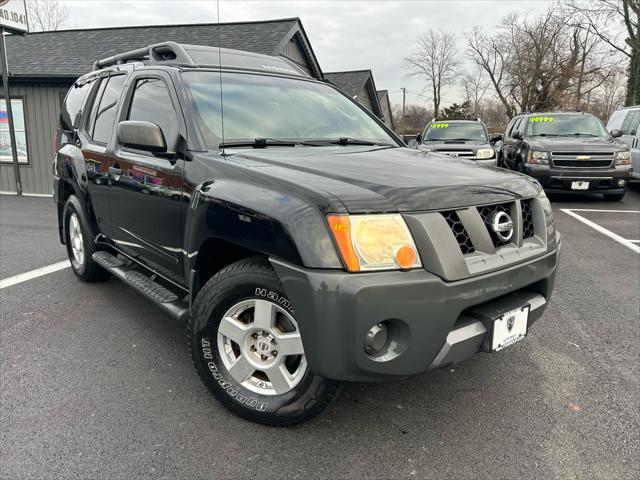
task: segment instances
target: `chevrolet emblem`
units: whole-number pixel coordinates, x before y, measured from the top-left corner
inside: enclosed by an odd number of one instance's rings
[[[575,158],[578,160],[590,160],[591,158],[591,156],[587,155],[580,155]]]

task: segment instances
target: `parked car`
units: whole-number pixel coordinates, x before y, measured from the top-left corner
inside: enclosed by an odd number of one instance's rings
[[[621,132],[620,141],[624,142],[630,149],[631,153],[631,163],[633,170],[632,178],[636,180],[640,180],[640,106],[633,106],[620,109],[615,111],[611,116],[607,124],[607,129],[611,132],[618,130]]]
[[[547,192],[578,193],[602,193],[607,200],[619,201],[624,197],[631,172],[629,148],[614,139],[620,136],[620,130],[615,130],[610,134],[598,118],[588,113],[580,112],[542,112],[519,115],[513,118],[509,123],[505,132],[502,150],[503,161],[509,168],[531,176],[538,180]]]
[[[342,382],[392,380],[453,364],[478,352],[497,352],[522,339],[546,308],[553,288],[560,242],[549,202],[540,186],[527,177],[404,147],[400,139],[369,111],[331,85],[315,80],[285,58],[167,42],[97,61],[94,70],[77,80],[66,96],[60,118],[59,137],[62,145],[54,156],[54,188],[60,236],[78,279],[91,282],[114,276],[130,285],[171,316],[186,321],[192,359],[203,383],[224,406],[244,418],[274,426],[302,422],[320,413],[338,395]],[[155,194],[142,194],[122,173],[151,175]],[[106,174],[111,181],[92,182]],[[87,164],[97,172],[86,175]]]
[[[475,161],[482,164],[493,166],[497,166],[497,159],[493,143],[501,139],[501,135],[490,136],[485,124],[479,119],[467,120],[433,119],[425,128],[423,132],[417,138],[417,148],[427,151]]]

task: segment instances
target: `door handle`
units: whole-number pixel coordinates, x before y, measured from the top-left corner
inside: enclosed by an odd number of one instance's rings
[[[122,175],[123,171],[121,168],[113,167],[112,166],[108,168],[108,174],[114,177]]]

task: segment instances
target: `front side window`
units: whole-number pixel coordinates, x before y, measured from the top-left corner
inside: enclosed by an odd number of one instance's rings
[[[28,163],[28,157],[26,137],[24,110],[24,103],[22,99],[11,99],[11,102],[16,140],[18,163]],[[0,162],[5,163],[9,163],[13,161],[10,137],[8,117],[5,100],[3,98],[0,102]]]
[[[167,143],[176,138],[178,130],[177,118],[168,89],[162,80],[153,78],[138,80],[136,83],[127,118],[129,120],[144,121],[151,122],[157,125],[161,128]],[[167,144],[168,149],[172,150],[174,146]]]
[[[111,137],[114,125],[118,102],[121,97],[126,78],[126,75],[117,75],[102,80],[98,93],[94,101],[94,108],[92,113],[93,123],[91,131],[91,136],[94,141],[101,143],[108,143]]]
[[[397,145],[391,136],[366,113],[353,102],[328,85],[309,81],[263,75],[223,73],[221,86],[220,74],[216,72],[184,72],[183,77],[202,133],[209,148],[217,148],[222,138],[222,114],[224,113],[224,141],[250,141],[260,138],[285,139],[293,141],[316,140],[333,140],[343,138],[359,139],[376,143]]]
[[[449,122],[445,120],[431,123],[427,129],[423,141],[425,143],[431,141],[435,142],[442,141],[478,141],[487,142],[488,138],[485,129],[481,123],[473,122],[463,123]]]
[[[559,115],[544,115],[529,117],[527,123],[527,135],[530,137],[543,136],[556,137],[560,136],[591,137],[609,137],[608,133],[600,120],[594,116],[588,115],[572,115],[563,114]]]
[[[640,109],[636,110],[632,110],[628,112],[622,124],[621,129],[623,135],[634,135],[637,133],[640,122]]]

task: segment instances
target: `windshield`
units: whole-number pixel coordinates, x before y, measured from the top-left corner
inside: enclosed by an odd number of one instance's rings
[[[528,120],[527,133],[528,137],[543,136],[575,136],[598,137],[608,137],[609,135],[600,120],[593,116],[587,115],[564,115],[555,115],[530,117]]]
[[[333,140],[341,138],[350,138],[385,144],[398,145],[382,128],[359,107],[328,85],[302,80],[262,75],[227,73],[222,74],[223,109],[221,109],[220,72],[184,72],[183,76],[201,131],[209,148],[217,149],[222,139],[222,111],[224,115],[224,141],[250,141],[255,139],[318,140]]]
[[[478,122],[461,123],[449,122],[444,121],[442,122],[435,122],[430,124],[424,136],[423,142],[432,141],[448,141],[452,140],[465,141],[481,141],[485,142],[489,140],[482,124]]]

